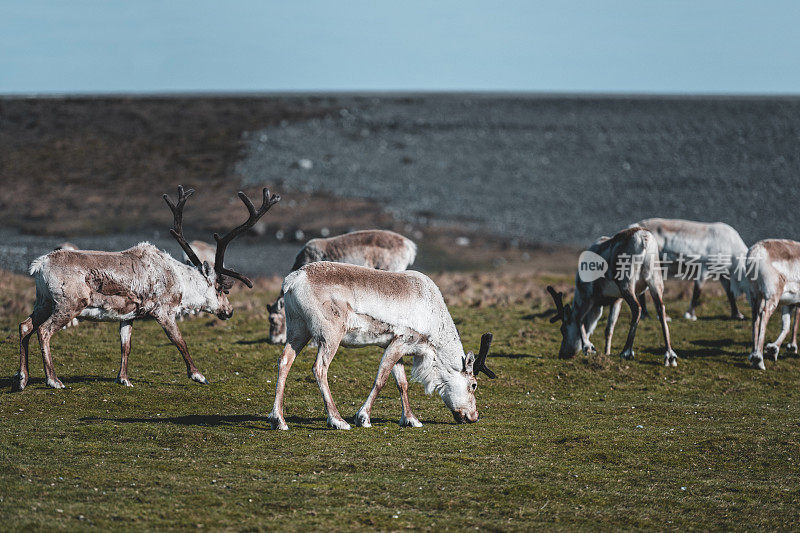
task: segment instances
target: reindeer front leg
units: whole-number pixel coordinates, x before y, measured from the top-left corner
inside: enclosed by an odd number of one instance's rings
[[[121,365],[116,382],[131,388],[132,384],[128,378],[127,367],[128,359],[131,349],[132,326],[133,320],[124,320],[120,322]]]
[[[166,313],[165,315],[156,317],[157,322],[161,325],[169,339],[178,349],[182,356],[186,364],[188,377],[194,381],[203,384],[208,384],[207,380],[199,371],[195,365],[188,351],[188,348],[176,323],[174,314],[170,313]]]
[[[779,286],[774,297],[768,300],[762,297],[758,298],[752,307],[753,321],[753,350],[749,357],[749,360],[752,366],[761,370],[765,370],[763,358],[763,351],[767,324],[772,314],[777,307],[779,298],[783,291],[783,286]]]
[[[339,346],[341,338],[341,333],[337,337],[324,339],[320,342],[316,361],[313,367],[314,374],[324,401],[328,425],[335,429],[340,429],[349,430],[350,426],[341,416],[333,400],[327,377],[329,366]]]
[[[387,346],[382,357],[374,384],[366,401],[354,416],[354,425],[361,427],[371,427],[370,417],[372,408],[375,400],[388,379],[389,374],[395,372],[394,367],[399,363],[404,353],[400,350],[401,342],[399,339],[395,339]],[[405,401],[402,396],[403,392],[401,388],[401,401],[403,404],[403,413],[400,424],[406,417],[406,412],[407,392]],[[405,373],[402,369],[402,380],[405,381]],[[397,387],[401,387],[399,379]],[[394,377],[397,379],[397,372]]]
[[[766,344],[764,351],[765,356],[771,357],[773,361],[777,361],[781,344],[789,332],[791,323],[792,307],[786,304],[782,309],[781,317],[782,321],[782,326],[778,338],[772,343]]]
[[[611,352],[612,343],[611,343],[615,326],[617,322],[621,309],[622,299],[617,299],[610,308],[609,315],[605,331],[605,349],[604,351],[606,356],[610,356]]]
[[[633,291],[628,288],[624,288],[622,291],[622,297],[629,306],[632,315],[630,327],[626,342],[620,357],[624,359],[634,359],[635,355],[633,349],[633,344],[639,320],[640,320],[641,309],[637,299]]]
[[[400,427],[420,427],[423,425],[412,412],[408,396],[408,383],[402,358],[392,367],[392,373],[397,385],[400,395],[402,413],[399,423]]]

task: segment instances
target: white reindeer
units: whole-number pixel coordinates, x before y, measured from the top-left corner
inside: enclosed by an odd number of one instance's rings
[[[670,278],[686,279],[687,274],[695,279],[690,307],[683,316],[688,320],[697,320],[695,309],[699,306],[702,286],[707,279],[712,276],[720,281],[728,298],[732,318],[741,320],[745,317],[739,312],[736,301],[737,296],[747,292],[746,281],[733,280],[731,274],[739,262],[743,260],[747,252],[747,246],[734,228],[722,222],[708,223],[676,219],[649,218],[631,225],[631,227],[643,227],[652,233],[656,238],[662,261],[667,265],[666,273]],[[645,315],[646,309],[643,298],[641,302]]]
[[[292,272],[307,264],[319,261],[327,261],[353,264],[376,269],[399,272],[407,269],[415,261],[417,246],[413,241],[397,233],[386,230],[362,230],[348,233],[333,237],[312,239],[307,242],[296,257]],[[267,306],[269,323],[269,342],[273,344],[284,344],[286,340],[286,318],[282,292],[273,304]]]
[[[215,262],[216,247],[213,245],[201,240],[193,240],[188,244],[195,253],[196,257],[202,262],[207,262],[212,267],[214,266]],[[188,264],[191,264],[191,260],[185,251],[183,253],[183,261]]]
[[[748,269],[741,274],[750,278],[748,297],[752,313],[752,328],[753,348],[748,360],[754,367],[765,370],[764,355],[771,357],[773,361],[777,361],[781,345],[789,331],[792,312],[800,302],[800,242],[781,239],[766,239],[756,243],[748,250],[746,264]],[[779,305],[782,305],[782,326],[780,334],[775,341],[764,346],[768,321]],[[795,331],[792,349],[797,350],[796,333],[797,323],[795,323]]]
[[[607,263],[608,269],[603,276],[592,281],[582,281],[580,272],[576,276],[574,300],[572,306],[563,304],[563,293],[557,292],[550,286],[546,287],[556,304],[556,315],[551,318],[551,323],[561,320],[562,341],[559,353],[560,358],[572,358],[582,350],[586,353],[596,353],[595,347],[589,340],[602,314],[603,306],[611,305],[605,336],[605,354],[610,355],[613,332],[623,300],[628,304],[632,314],[630,329],[621,357],[627,359],[634,359],[633,343],[641,311],[639,295],[648,290],[653,298],[662,328],[666,350],[664,358],[665,366],[677,366],[677,354],[672,350],[663,302],[663,282],[658,261],[658,248],[654,236],[648,231],[638,226],[620,231],[611,238],[605,237],[594,243],[588,250],[598,255]]]
[[[186,265],[148,243],[143,243],[121,252],[74,250],[57,250],[34,260],[30,268],[36,284],[36,300],[32,314],[20,324],[20,367],[12,382],[15,390],[23,390],[28,382],[28,343],[34,331],[38,334],[48,386],[55,388],[65,387],[56,375],[50,351],[50,339],[55,332],[74,318],[103,321],[116,321],[120,322],[121,364],[117,382],[132,387],[127,372],[127,362],[131,347],[132,324],[135,319],[154,318],[183,356],[190,379],[204,384],[209,383],[195,366],[175,321],[176,314],[189,309],[213,313],[222,319],[229,319],[234,311],[226,295],[236,279],[252,288],[252,282],[243,275],[224,267],[224,254],[229,243],[263,216],[280,198],[276,195],[271,196],[265,187],[263,205],[257,210],[243,192],[238,193],[250,213],[248,220],[221,237],[214,233],[217,245],[214,269],[199,260],[184,238],[182,232],[183,207],[187,199],[195,191],[179,187],[177,206],[163,195],[174,216],[174,226],[171,232],[191,260],[192,265]]]
[[[286,276],[283,286],[288,319],[287,342],[279,359],[279,368],[274,405],[268,418],[273,428],[288,430],[283,411],[284,390],[288,373],[296,356],[312,338],[318,343],[318,351],[313,370],[324,401],[328,424],[335,429],[351,429],[349,424],[340,415],[333,400],[327,378],[328,368],[339,346],[355,347],[375,345],[385,348],[373,387],[366,401],[355,415],[354,424],[369,428],[372,405],[391,372],[400,390],[402,411],[400,426],[422,426],[409,407],[407,392],[408,386],[402,361],[403,356],[413,357],[412,378],[422,383],[427,393],[438,392],[458,423],[476,422],[479,418],[475,400],[478,372],[482,371],[492,378],[496,375],[484,365],[491,341],[491,334],[484,334],[478,356],[464,352],[460,337],[438,288],[427,276],[415,271],[395,273],[346,264],[315,261]]]

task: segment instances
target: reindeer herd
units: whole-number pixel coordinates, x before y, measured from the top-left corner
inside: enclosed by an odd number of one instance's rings
[[[476,422],[479,417],[475,396],[479,372],[493,379],[497,376],[485,365],[493,334],[484,333],[477,356],[465,350],[438,286],[424,274],[406,269],[415,261],[417,245],[399,234],[382,230],[369,230],[309,241],[300,251],[276,301],[268,306],[270,343],[285,345],[278,361],[278,376],[273,408],[268,418],[273,429],[288,429],[283,410],[286,380],[296,355],[312,342],[318,349],[313,371],[322,396],[329,426],[338,429],[351,429],[336,407],[328,382],[328,368],[339,347],[379,346],[384,349],[372,390],[351,421],[357,426],[369,427],[373,403],[391,374],[401,394],[400,426],[421,427],[410,406],[404,358],[411,361],[411,377],[422,384],[427,394],[438,393],[458,423]],[[604,353],[610,356],[613,333],[623,302],[630,308],[632,318],[621,358],[634,358],[633,344],[639,320],[646,313],[645,294],[651,295],[664,339],[664,365],[677,367],[677,356],[671,345],[668,318],[663,301],[664,277],[680,277],[687,256],[694,259],[694,291],[685,319],[695,320],[703,283],[713,277],[723,284],[733,319],[743,319],[735,298],[745,293],[751,305],[753,349],[748,358],[754,367],[764,370],[764,354],[776,361],[795,314],[793,337],[786,350],[796,353],[800,292],[800,242],[773,239],[761,240],[748,249],[738,233],[726,224],[647,218],[609,237],[601,237],[587,250],[607,264],[607,271],[588,280],[577,274],[573,302],[564,305],[563,294],[547,286],[557,309],[550,322],[561,321],[560,358],[597,352],[590,339],[605,307],[609,306]],[[216,246],[199,241],[187,242],[182,230],[184,206],[194,191],[178,188],[177,202],[163,196],[174,217],[170,233],[184,251],[183,263],[146,242],[120,252],[88,251],[65,245],[32,261],[29,272],[35,279],[36,297],[33,312],[20,325],[20,369],[11,381],[13,389],[22,391],[29,381],[28,346],[34,331],[39,338],[47,384],[56,389],[65,387],[56,375],[49,340],[59,330],[80,320],[115,321],[120,323],[121,364],[116,382],[132,387],[127,370],[134,319],[154,318],[184,358],[189,378],[203,384],[209,383],[194,364],[176,321],[182,316],[205,312],[227,321],[234,312],[227,295],[237,279],[251,289],[253,283],[245,276],[225,266],[225,251],[231,242],[258,222],[281,198],[265,188],[259,209],[240,191],[239,197],[248,211],[248,219],[223,235],[213,234]],[[782,309],[782,329],[776,341],[765,345],[766,324],[779,305]]]

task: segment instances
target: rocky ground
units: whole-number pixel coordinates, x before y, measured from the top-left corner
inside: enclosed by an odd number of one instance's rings
[[[267,216],[259,231],[231,246],[230,261],[251,275],[284,274],[305,239],[362,228],[383,227],[406,233],[421,244],[417,267],[429,271],[475,270],[487,267],[568,272],[574,267],[575,247],[646,216],[665,216],[730,222],[748,242],[771,236],[798,238],[792,212],[798,199],[800,99],[503,96],[457,95],[322,95],[229,97],[0,99],[0,267],[23,273],[29,260],[65,239],[87,248],[121,249],[146,239],[177,253],[177,247],[166,237],[171,215],[159,197],[182,183],[198,190],[186,211],[186,236],[209,240],[211,233],[238,223],[243,209],[234,194],[241,187],[254,196],[264,184],[281,193],[285,199]]]

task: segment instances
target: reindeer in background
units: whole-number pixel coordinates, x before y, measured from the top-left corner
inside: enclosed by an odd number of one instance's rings
[[[406,270],[415,261],[417,246],[413,241],[399,234],[386,230],[362,230],[327,238],[317,238],[308,241],[297,255],[291,271],[295,271],[307,264],[319,261],[327,261],[352,264],[377,269],[398,272]],[[275,302],[267,305],[269,325],[269,342],[273,344],[282,344],[286,342],[286,317],[282,291]]]
[[[671,278],[684,279],[681,274],[693,276],[693,292],[689,308],[684,315],[686,319],[697,320],[696,309],[699,305],[702,286],[710,276],[710,270],[714,269],[714,274],[721,283],[729,301],[731,318],[741,320],[745,317],[739,312],[736,301],[736,297],[747,292],[747,279],[737,280],[731,274],[746,256],[748,248],[736,230],[727,224],[719,222],[715,223],[698,222],[678,219],[651,218],[635,223],[630,227],[643,227],[653,234],[658,244],[661,260],[670,267],[662,270]],[[643,316],[647,315],[644,296],[641,300]]]
[[[232,316],[233,310],[227,296],[236,279],[252,288],[252,282],[244,275],[224,267],[225,250],[231,241],[258,221],[280,198],[264,188],[262,206],[257,210],[243,191],[238,194],[250,214],[247,220],[221,237],[215,233],[216,247],[214,268],[200,260],[183,236],[182,220],[185,203],[194,191],[178,187],[178,202],[174,205],[167,195],[162,196],[175,217],[171,233],[192,263],[185,264],[146,242],[120,252],[73,250],[57,250],[32,261],[29,273],[35,278],[36,300],[32,314],[20,324],[20,367],[12,382],[14,390],[23,390],[29,381],[28,348],[30,336],[36,331],[39,338],[47,384],[54,388],[65,388],[56,375],[50,349],[50,340],[53,334],[74,318],[102,321],[116,321],[120,322],[121,362],[117,383],[132,387],[128,377],[127,362],[131,347],[132,324],[135,319],[154,318],[183,356],[189,378],[203,384],[209,383],[195,365],[176,323],[176,315],[191,309],[215,314],[224,321]]]

